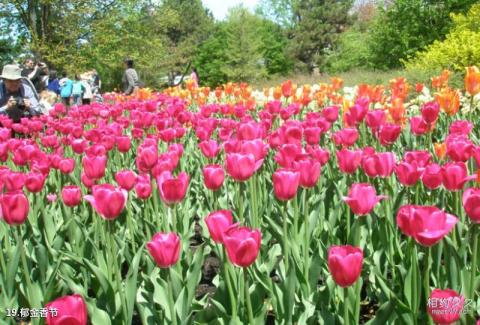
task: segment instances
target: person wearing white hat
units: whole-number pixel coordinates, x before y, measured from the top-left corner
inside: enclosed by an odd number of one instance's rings
[[[22,82],[21,69],[18,65],[10,64],[4,66],[2,71],[0,85],[0,114],[7,115],[16,122],[19,122],[21,117],[29,117],[41,114],[40,106],[33,89],[25,82]]]

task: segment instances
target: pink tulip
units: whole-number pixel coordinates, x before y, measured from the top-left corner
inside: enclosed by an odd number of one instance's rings
[[[295,197],[297,193],[298,187],[300,183],[300,172],[294,170],[280,169],[275,171],[272,176],[274,191],[276,198],[283,201],[287,201]]]
[[[31,172],[27,174],[26,173],[25,182],[25,186],[28,191],[32,193],[38,193],[42,191],[45,183],[46,178],[43,174],[36,172]]]
[[[440,107],[438,103],[434,101],[423,104],[421,110],[422,117],[426,123],[430,124],[435,123],[438,117],[440,111]]]
[[[293,163],[302,152],[302,147],[298,144],[283,144],[275,155],[274,159],[281,167],[286,168],[291,168],[293,167]]]
[[[394,153],[390,152],[380,152],[382,153],[367,154],[363,156],[361,165],[366,175],[370,177],[383,177],[381,178],[389,177],[393,173],[395,166],[396,158]]]
[[[468,135],[471,131],[473,129],[473,125],[470,121],[464,120],[456,120],[450,125],[449,130],[449,134],[453,134]]]
[[[249,179],[255,172],[256,163],[254,154],[248,154],[230,153],[226,155],[226,159],[225,168],[227,172],[234,180],[239,181],[245,181]]]
[[[464,185],[467,181],[472,180],[476,178],[476,176],[468,176],[467,165],[463,162],[457,162],[453,163],[448,163],[443,166],[442,174],[443,178],[443,183],[444,187],[450,191],[458,191],[463,189]]]
[[[358,140],[359,134],[356,128],[346,128],[341,130],[334,133],[332,137],[335,144],[335,145],[340,146],[349,147],[354,145],[357,140]]]
[[[128,191],[130,191],[135,186],[137,178],[134,172],[130,170],[122,170],[124,171],[120,171],[115,174],[115,180],[120,187]]]
[[[188,188],[189,182],[189,176],[184,172],[180,173],[176,179],[170,172],[166,171],[157,177],[157,185],[160,193],[160,197],[165,204],[170,205],[181,202],[185,197]]]
[[[149,174],[145,174],[143,175],[139,175],[137,178],[137,182],[135,185],[135,191],[138,198],[144,200],[148,199],[152,193],[152,188],[150,176]]]
[[[320,147],[307,146],[306,149],[307,153],[314,159],[319,162],[321,166],[323,166],[327,163],[330,158],[330,154],[328,150],[325,150]]]
[[[330,107],[325,107],[321,112],[322,116],[329,122],[331,123],[335,122],[338,118],[339,114],[339,107],[337,106],[328,106]]]
[[[1,212],[0,218],[4,220],[7,224],[12,225],[19,225],[24,223],[28,215],[29,209],[29,203],[27,198],[24,193],[20,191],[11,192],[0,195],[0,202]]]
[[[412,186],[416,184],[422,174],[423,170],[423,169],[418,168],[417,163],[415,162],[411,163],[405,162],[400,162],[395,168],[395,173],[400,183],[405,186]]]
[[[302,159],[294,162],[294,169],[300,172],[300,186],[304,188],[310,188],[314,187],[317,183],[319,179],[321,171],[321,165],[318,161],[311,159]]]
[[[480,188],[468,188],[463,194],[463,201],[462,199],[464,209],[465,209],[467,215],[471,220],[472,222],[476,223],[480,223]]]
[[[117,136],[115,140],[116,140],[116,142],[117,150],[122,153],[128,152],[130,150],[131,146],[131,142],[130,137],[126,136]]]
[[[432,155],[427,151],[406,151],[404,155],[404,161],[405,161],[411,164],[415,162],[419,168],[421,168],[427,166],[430,162],[432,158]]]
[[[69,185],[70,186],[66,186],[62,189],[61,196],[62,194],[62,199],[65,205],[71,207],[77,206],[81,201],[82,195],[81,190],[79,186]]]
[[[464,135],[449,135],[445,141],[447,150],[447,155],[454,161],[459,161],[464,162],[470,159],[474,150],[474,146],[472,142]]]
[[[428,125],[421,116],[414,116],[410,118],[410,129],[413,135],[420,136],[425,134],[429,131],[429,127]]]
[[[432,189],[432,190],[437,188],[441,185],[442,185],[443,180],[442,167],[437,164],[433,163],[426,166],[421,177],[421,179],[423,183],[427,188]]]
[[[304,129],[304,137],[307,144],[312,145],[318,145],[318,144],[320,140],[321,133],[321,129],[318,127],[308,127]]]
[[[388,123],[386,123],[379,127],[377,134],[376,132],[377,137],[382,145],[384,146],[388,146],[392,144],[396,141],[399,136],[401,132],[401,128],[399,125]]]
[[[229,229],[233,222],[233,218],[231,210],[220,210],[211,213],[205,218],[205,222],[208,228],[210,235],[214,241],[214,242],[219,243],[223,243],[223,235],[225,231]]]
[[[328,249],[328,268],[335,282],[342,287],[348,287],[355,283],[360,276],[362,270],[363,260],[363,251],[357,247],[353,247],[349,245],[343,246],[333,246]]]
[[[199,143],[199,146],[203,155],[207,158],[211,159],[216,157],[220,151],[221,148],[217,142],[218,141],[213,140],[209,140],[207,141],[203,141]]]
[[[355,172],[359,167],[362,160],[362,151],[358,149],[356,150],[349,150],[344,148],[336,152],[339,168],[341,172],[351,174]]]
[[[70,174],[75,168],[75,160],[71,158],[67,159],[63,159],[59,161],[58,168],[61,172],[63,174]]]
[[[136,163],[138,168],[140,172],[147,172],[151,170],[157,163],[158,157],[158,152],[157,147],[153,146],[140,146],[137,151]]]
[[[404,205],[399,210],[396,217],[398,226],[405,235],[412,237],[420,244],[427,247],[432,246],[439,242],[445,236],[450,232],[458,221],[458,218],[439,209],[433,206]]]
[[[452,324],[459,320],[462,314],[463,309],[464,305],[465,299],[462,295],[459,295],[456,291],[449,289],[442,290],[440,289],[434,289],[431,293],[427,303],[427,310],[433,321],[437,324],[445,325]]]
[[[94,180],[98,180],[104,177],[107,161],[107,157],[102,155],[103,156],[89,156],[87,155],[82,158],[82,162],[83,170],[85,174],[89,179]]]
[[[13,192],[21,190],[25,184],[25,178],[26,178],[25,174],[24,174],[20,172],[14,172],[10,171],[3,174],[3,180],[6,187],[7,192]]]
[[[376,109],[368,112],[366,116],[366,122],[367,126],[373,130],[377,130],[379,127],[385,123],[387,118],[386,111],[382,109]]]
[[[219,165],[213,164],[215,165],[210,165],[204,166],[202,170],[204,179],[204,183],[207,189],[209,189],[215,191],[219,189],[223,184],[225,175],[224,176],[224,171],[222,167]]]
[[[99,213],[101,217],[107,220],[112,220],[118,217],[122,211],[125,207],[127,200],[128,196],[128,192],[123,189],[117,188],[110,184],[103,184],[101,185],[94,185],[92,188],[92,195],[85,195],[84,199],[91,203],[95,210]]]
[[[96,184],[96,180],[91,180],[93,179],[88,178],[84,172],[82,172],[81,175],[81,181],[84,186],[88,188],[90,188],[94,185]]]
[[[150,254],[160,268],[168,268],[177,263],[179,258],[181,246],[180,238],[174,233],[157,233],[153,236],[152,240],[147,243],[147,248]]]
[[[47,201],[50,203],[52,203],[56,201],[57,199],[57,194],[53,193],[49,193],[48,195],[47,193]]]
[[[86,325],[88,316],[87,315],[87,308],[83,298],[81,295],[75,294],[76,295],[65,296],[58,298],[55,300],[46,304],[45,308],[50,311],[51,310],[56,310],[56,313],[47,312],[46,325],[64,325],[68,324],[75,325]]]
[[[352,210],[355,215],[363,216],[369,214],[373,209],[377,203],[383,199],[386,199],[387,197],[382,195],[378,196],[376,194],[375,188],[369,184],[365,183],[355,183],[350,187],[349,191],[348,196],[343,198],[343,199]]]
[[[261,234],[258,229],[252,230],[247,227],[239,227],[236,223],[223,233],[223,242],[227,252],[230,261],[235,265],[241,267],[248,267],[254,262],[258,255],[261,245]]]

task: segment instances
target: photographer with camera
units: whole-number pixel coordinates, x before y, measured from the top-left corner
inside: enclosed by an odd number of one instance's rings
[[[22,82],[21,70],[19,66],[11,64],[12,65],[5,65],[0,76],[1,79],[0,84],[0,114],[9,116],[14,122],[19,123],[21,118],[26,117],[28,118],[33,116],[40,115],[41,111],[39,103],[32,88],[26,82]]]
[[[42,82],[43,76],[47,75],[44,69],[47,69],[47,65],[43,62],[39,62],[35,63],[32,59],[27,59],[24,63],[24,67],[21,72],[22,77],[28,78],[33,84],[37,92],[38,93],[42,92],[46,86],[44,82]]]

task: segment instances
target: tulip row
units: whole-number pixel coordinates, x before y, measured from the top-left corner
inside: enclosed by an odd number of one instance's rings
[[[444,92],[451,90],[444,74],[435,99],[409,93],[406,79],[393,80],[389,90],[360,85],[352,98],[342,93],[337,80],[316,90],[304,86],[298,101],[290,83],[281,86],[282,96],[252,105],[226,103],[236,98],[230,84],[198,105],[199,88],[186,89],[179,98],[172,89],[164,93],[142,94],[142,98],[112,96],[109,103],[73,107],[68,111],[60,104],[48,115],[14,124],[1,116],[0,153],[1,218],[0,229],[0,305],[9,308],[56,308],[58,315],[48,315],[46,324],[178,324],[224,322],[260,324],[271,321],[281,323],[406,324],[474,322],[480,308],[478,265],[480,208],[480,178],[474,174],[480,161],[479,135],[473,123],[479,117],[477,92],[468,82],[476,69],[470,69],[466,79],[465,112],[442,99]],[[0,309],[0,317],[10,323],[5,310]],[[251,103],[245,84],[239,87]]]

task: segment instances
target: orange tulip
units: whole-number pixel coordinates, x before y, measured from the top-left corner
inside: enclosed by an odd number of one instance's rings
[[[464,81],[466,91],[472,96],[474,96],[480,92],[480,72],[479,70],[476,66],[466,67],[467,70]]]
[[[440,160],[444,158],[446,154],[446,143],[435,143],[434,146],[434,150],[436,155]]]
[[[480,184],[480,169],[477,169],[477,176],[476,181],[477,185]]]
[[[342,87],[344,82],[343,79],[336,77],[332,77],[331,80],[333,91],[337,91]]]
[[[448,82],[451,72],[448,70],[443,70],[440,76],[434,77],[432,77],[432,87],[435,88],[443,88],[448,87]]]
[[[280,86],[276,86],[278,87],[275,87],[273,94],[274,99],[276,100],[280,100],[280,99],[282,95],[282,88]]]
[[[392,95],[392,98],[398,98],[405,99],[408,95],[409,89],[409,85],[404,77],[399,77],[394,79],[390,80],[390,87]]]
[[[460,103],[460,99],[459,92],[456,90],[448,88],[444,88],[442,91],[435,94],[435,98],[444,112],[451,116],[457,113],[459,109]]]
[[[223,91],[221,87],[216,87],[215,91],[215,95],[219,101],[221,99]]]
[[[228,83],[224,85],[225,92],[227,95],[231,95],[233,92],[233,84],[230,82],[228,82]]]
[[[406,121],[406,110],[404,106],[404,103],[402,98],[396,98],[392,100],[391,105],[388,109],[390,116],[391,120],[396,124],[399,124],[404,125]]]
[[[263,90],[264,96],[268,98],[270,94],[270,88],[264,88]]]

